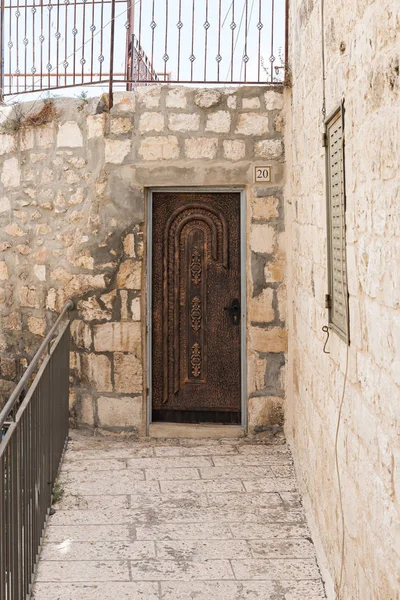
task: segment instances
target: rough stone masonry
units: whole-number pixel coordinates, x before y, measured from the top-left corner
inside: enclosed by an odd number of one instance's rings
[[[71,381],[71,415],[78,425],[116,432],[144,433],[146,398],[144,380],[146,369],[145,326],[146,304],[145,234],[146,228],[145,200],[148,187],[167,186],[230,186],[247,191],[247,234],[248,354],[249,428],[282,422],[287,335],[285,330],[286,290],[284,281],[285,255],[283,203],[284,151],[283,89],[279,87],[204,89],[158,85],[139,88],[136,92],[116,93],[113,108],[109,113],[102,98],[88,101],[55,100],[55,117],[43,125],[29,126],[9,109],[2,109],[2,131],[0,138],[0,305],[1,309],[0,376],[3,401],[12,388],[21,361],[26,361],[33,353],[66,300],[72,298],[77,302],[72,324]],[[272,183],[253,184],[253,168],[257,163],[272,165]],[[41,109],[39,104],[17,107],[25,115]]]

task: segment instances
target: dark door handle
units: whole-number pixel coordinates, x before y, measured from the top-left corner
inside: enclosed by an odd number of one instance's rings
[[[239,325],[240,321],[240,303],[239,299],[236,298],[231,300],[231,302],[230,306],[225,306],[224,309],[225,311],[229,311],[232,323],[235,325]]]

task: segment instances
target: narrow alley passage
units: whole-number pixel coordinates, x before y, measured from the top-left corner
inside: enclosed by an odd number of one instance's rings
[[[326,598],[296,483],[290,452],[283,439],[273,437],[273,442],[240,440],[158,440],[140,442],[88,437],[73,432],[63,463],[55,513],[49,520],[33,592],[34,600],[317,600]]]

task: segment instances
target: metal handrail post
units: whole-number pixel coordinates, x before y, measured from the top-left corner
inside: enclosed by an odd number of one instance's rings
[[[115,34],[115,0],[111,0],[111,22],[110,45],[110,67],[109,72],[110,70],[109,87],[109,110],[111,110],[113,103],[113,86],[114,64],[114,56]]]
[[[1,0],[0,17],[0,103],[3,103],[4,99],[4,0]]]

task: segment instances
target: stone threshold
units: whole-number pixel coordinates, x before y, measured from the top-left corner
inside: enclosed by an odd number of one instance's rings
[[[245,436],[245,432],[243,426],[237,425],[200,424],[170,423],[151,423],[149,427],[149,437],[154,438],[207,438],[211,439],[228,438],[240,438]]]

